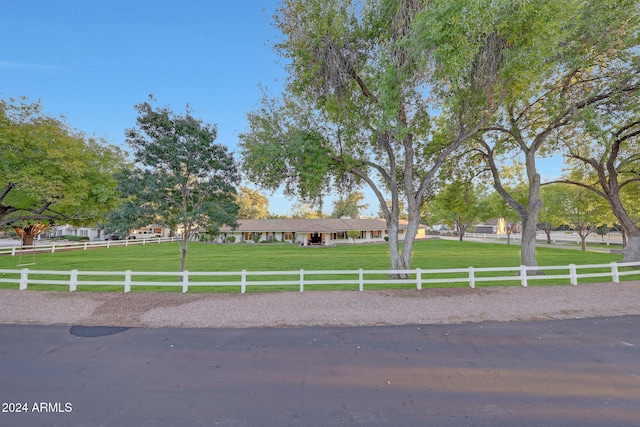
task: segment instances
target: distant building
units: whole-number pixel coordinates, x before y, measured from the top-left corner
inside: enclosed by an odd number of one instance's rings
[[[495,234],[503,235],[507,234],[508,228],[510,228],[510,233],[520,233],[520,227],[518,223],[508,223],[502,218],[498,218],[496,219],[492,219],[485,222],[476,226],[476,233]]]
[[[386,222],[380,219],[326,218],[319,219],[273,219],[261,220],[251,219],[239,220],[237,229],[226,226],[220,228],[220,234],[217,239],[218,243],[232,240],[236,242],[248,242],[272,240],[295,243],[303,246],[316,245],[331,245],[354,242],[348,235],[349,230],[355,230],[360,232],[360,236],[354,240],[358,243],[384,242],[388,234]],[[399,239],[403,241],[406,235],[407,225],[406,221],[401,221],[399,228]],[[420,225],[416,238],[425,238],[426,226]]]
[[[105,240],[107,237],[103,230],[96,227],[84,226],[75,226],[66,224],[53,227],[47,231],[46,236],[57,238],[65,236],[69,236],[88,237],[90,241],[94,241]],[[169,228],[154,224],[133,231],[130,236],[120,236],[123,240],[129,237],[134,238],[171,237],[171,232]]]
[[[103,231],[95,227],[83,226],[75,226],[67,224],[63,225],[60,225],[53,227],[46,232],[46,236],[51,237],[75,236],[82,237],[87,237],[91,241],[99,240],[103,240]]]

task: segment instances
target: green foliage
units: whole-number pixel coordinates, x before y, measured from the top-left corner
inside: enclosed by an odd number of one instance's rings
[[[358,230],[350,229],[352,230],[348,230],[347,233],[348,238],[352,239],[355,244],[355,239],[359,238],[361,234],[362,233]]]
[[[245,219],[265,219],[269,218],[268,203],[268,199],[256,190],[241,185],[235,202],[239,205],[238,218]]]
[[[492,217],[497,218],[503,218],[508,222],[515,222],[519,220],[519,217],[516,211],[508,204],[504,200],[497,192],[492,192],[488,198],[488,209]],[[526,203],[526,190],[522,188],[508,190],[516,195],[516,200],[518,200],[522,203]]]
[[[392,264],[399,268],[409,264],[413,235],[404,240],[402,254],[398,252],[396,226],[399,219],[401,199],[406,203],[408,220],[413,228],[419,221],[418,207],[443,160],[468,134],[450,125],[436,137],[432,134],[431,112],[438,109],[433,97],[428,97],[432,65],[421,58],[430,54],[425,46],[416,47],[412,25],[422,6],[418,1],[285,0],[275,15],[275,26],[283,33],[283,39],[276,47],[288,63],[289,80],[282,101],[264,100],[260,109],[249,115],[250,130],[242,135],[243,167],[251,179],[272,190],[283,185],[288,194],[315,202],[331,185],[350,192],[365,182],[376,194],[383,216],[390,225],[390,248]]]
[[[334,203],[333,209],[331,217],[336,218],[344,217],[359,218],[360,216],[360,211],[368,208],[368,204],[362,204],[365,198],[363,192],[356,191],[338,199]]]
[[[569,224],[573,228],[577,230],[583,229],[592,232],[599,224],[611,224],[613,218],[610,210],[605,201],[589,190],[579,187],[559,184],[560,187],[556,193],[556,197],[545,200],[555,212],[556,211],[561,223]]]
[[[434,12],[426,12],[427,16],[436,12],[459,19],[460,25],[452,25],[441,32],[424,24],[425,39],[436,45],[436,51],[442,51],[438,70],[446,74],[460,64],[455,55],[463,55],[471,70],[495,69],[492,92],[484,91],[486,98],[496,107],[478,141],[478,150],[492,173],[495,188],[518,214],[522,223],[522,263],[535,266],[535,228],[539,222],[541,177],[537,170],[537,159],[557,153],[560,140],[571,135],[577,118],[593,116],[599,110],[609,113],[629,97],[637,99],[640,83],[638,76],[638,39],[640,32],[637,2],[608,0],[578,0],[561,3],[550,0],[519,2],[482,0],[468,5],[461,1],[444,1],[434,1]],[[498,166],[501,160],[518,156],[525,160],[527,203],[519,203],[507,189]],[[445,49],[455,49],[454,44],[462,40],[470,41],[469,48],[453,54],[448,64]],[[473,43],[474,40],[495,40],[493,51],[485,50],[486,44]],[[464,99],[453,99],[452,112],[464,104]],[[461,80],[461,85],[473,89],[475,80]],[[497,63],[497,68],[486,67]]]
[[[266,189],[274,191],[283,185],[285,194],[292,196],[298,196],[307,201],[317,201],[327,187],[334,171],[332,167],[332,156],[325,139],[313,124],[308,122],[303,105],[291,102],[283,103],[265,99],[265,106],[257,112],[248,113],[250,131],[240,134],[243,168],[249,179]]]
[[[488,208],[488,203],[485,199],[481,187],[469,181],[454,181],[446,184],[430,202],[427,208],[430,214],[430,221],[433,223],[443,223],[456,229],[462,237],[469,226],[481,220],[491,218]]]
[[[322,204],[314,205],[306,203],[298,203],[293,204],[290,218],[303,218],[307,219],[324,218],[325,216],[322,211]]]
[[[193,117],[188,109],[185,115],[176,115],[167,108],[155,108],[147,102],[135,106],[139,114],[136,128],[126,130],[127,141],[133,149],[135,158],[140,166],[132,170],[124,170],[120,176],[120,186],[124,199],[120,216],[124,223],[132,224],[135,220],[161,223],[178,230],[182,236],[182,267],[185,263],[188,243],[200,227],[209,228],[225,224],[235,226],[238,209],[235,188],[239,180],[234,159],[225,146],[215,143],[217,133],[216,128]]]
[[[85,236],[65,235],[63,235],[62,238],[69,241],[79,241],[77,242],[84,241],[88,241],[90,240],[89,237]]]
[[[117,148],[78,132],[62,121],[43,114],[41,104],[11,99],[7,101],[0,100],[0,226],[7,224],[24,224],[28,222],[64,222],[76,224],[98,224],[107,211],[114,207],[117,199],[116,181],[112,174],[125,164],[124,153]]]

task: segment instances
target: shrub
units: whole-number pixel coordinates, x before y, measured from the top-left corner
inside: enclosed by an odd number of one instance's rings
[[[274,238],[271,238],[260,241],[259,243],[280,243],[280,241],[278,239]]]
[[[235,236],[229,236],[226,238],[226,242],[230,243],[234,243],[236,240]]]
[[[69,241],[88,241],[90,240],[89,237],[85,236],[65,235],[63,235],[62,238]]]

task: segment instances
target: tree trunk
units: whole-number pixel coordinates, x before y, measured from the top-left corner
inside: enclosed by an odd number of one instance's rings
[[[25,233],[22,237],[22,246],[25,247],[33,246],[35,237],[32,233]]]
[[[406,264],[405,266],[404,260],[400,252],[399,246],[398,229],[398,221],[391,219],[392,220],[387,220],[387,224],[389,241],[388,240],[390,253],[391,269],[394,270],[402,270],[406,269]]]
[[[523,225],[521,243],[521,264],[527,266],[537,266],[536,251],[536,221],[532,219],[529,213],[523,220]],[[529,274],[534,274],[534,272],[529,272]]]
[[[623,245],[624,249],[623,251],[624,255],[623,262],[636,262],[640,261],[640,230],[638,227],[630,217],[624,208],[617,193],[616,193],[607,198],[614,215],[619,222],[622,229]]]
[[[633,235],[629,235],[627,239],[627,243],[623,250],[624,256],[622,262],[636,262],[640,261],[640,234]]]
[[[551,244],[551,237],[552,227],[550,223],[546,222],[541,224],[541,229],[545,232],[546,238],[546,242],[547,244]]]
[[[185,232],[182,237],[181,250],[181,255],[180,266],[179,271],[182,272],[185,270],[188,250],[189,240],[189,233]],[[180,276],[181,278],[182,280],[182,276]]]
[[[419,214],[410,215],[410,213],[407,228],[407,230],[403,244],[402,251],[402,257],[403,261],[404,269],[409,269],[411,264],[411,260],[412,252],[417,232],[419,225]]]
[[[529,183],[528,206],[526,213],[519,213],[523,225],[521,245],[521,264],[527,266],[537,266],[536,249],[536,237],[538,220],[542,205],[540,197],[540,175],[536,172],[535,157],[535,152],[529,151],[526,156],[526,166]],[[529,271],[528,274],[533,275],[543,274],[539,271]]]
[[[459,236],[459,241],[462,242],[464,237],[465,232],[467,227],[462,224],[462,222],[457,222],[457,224],[456,226],[458,230]]]
[[[14,229],[21,239],[23,247],[33,246],[35,238],[50,227],[49,225],[41,224],[37,224],[33,225],[29,225],[24,227],[13,226]]]
[[[586,251],[586,240],[588,235],[583,235],[583,233],[579,232],[579,234],[581,241],[581,249],[582,251]]]

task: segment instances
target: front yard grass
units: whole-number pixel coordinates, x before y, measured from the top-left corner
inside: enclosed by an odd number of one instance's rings
[[[289,244],[212,244],[190,243],[186,269],[191,272],[289,271],[338,270],[390,270],[389,252],[387,244],[348,245],[333,247],[301,247]],[[134,277],[139,281],[155,281],[160,280],[176,283],[180,252],[177,243],[164,243],[141,246],[118,247],[50,253],[36,253],[35,264],[27,267],[31,270],[84,271],[94,271],[175,272],[172,276]],[[425,270],[476,267],[514,267],[520,264],[520,245],[509,245],[434,239],[415,242],[411,267]],[[622,260],[622,255],[541,247],[536,250],[540,266],[577,264],[603,264]],[[266,277],[248,276],[248,291],[297,290],[296,286],[251,286],[251,280],[297,280],[296,276],[271,274]],[[478,273],[475,277],[506,276],[513,275],[515,280],[507,282],[477,282],[475,286],[518,285],[520,280],[514,272],[498,272],[494,273]],[[193,286],[189,288],[189,292],[239,291],[239,285],[232,287]],[[0,256],[0,269],[18,270],[19,257]],[[239,281],[239,277],[211,276],[203,277],[193,276],[191,282]],[[358,289],[358,285],[307,285],[304,290],[325,289]],[[133,291],[178,291],[180,286],[162,287],[134,286]],[[122,291],[123,286],[79,286],[78,290]],[[68,286],[30,284],[28,289],[68,290]],[[569,280],[543,280],[530,281],[530,285],[566,284]],[[365,289],[394,288],[415,288],[415,285],[368,285]],[[443,283],[426,285],[422,287],[468,287],[467,283]],[[79,280],[119,280],[113,276],[81,276]],[[430,274],[423,272],[423,279],[446,276],[438,273]],[[309,276],[312,280],[330,280],[331,276]],[[1,288],[17,288],[16,285],[0,283]],[[590,279],[588,281],[611,281],[607,277]],[[548,274],[566,274],[567,270],[549,272]],[[370,275],[366,278],[385,278],[385,275]],[[23,261],[28,255],[30,262],[33,256],[24,254]],[[358,279],[354,277],[336,276],[341,278]],[[467,277],[463,272],[456,277]]]

